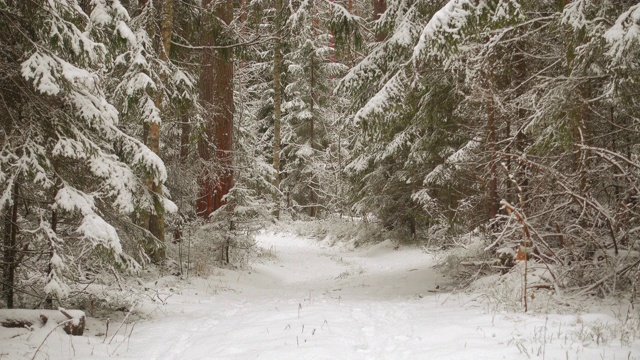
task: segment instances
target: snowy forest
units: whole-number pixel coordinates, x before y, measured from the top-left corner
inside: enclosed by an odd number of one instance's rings
[[[214,279],[240,283],[242,273],[257,284],[264,264],[300,260],[300,273],[280,274],[286,279],[302,276],[304,294],[330,286],[303,273],[310,270],[353,285],[351,296],[361,297],[358,276],[373,275],[364,258],[385,253],[391,269],[406,261],[406,273],[416,277],[403,286],[413,312],[421,298],[456,292],[483,296],[493,312],[508,311],[542,321],[544,347],[501,339],[515,353],[487,350],[487,359],[545,357],[554,345],[547,338],[549,313],[579,313],[578,303],[609,304],[618,322],[599,333],[594,324],[580,341],[582,348],[553,348],[546,358],[640,358],[640,241],[640,2],[631,0],[0,0],[0,189],[1,277],[0,324],[20,328],[7,335],[0,330],[0,357],[19,358],[89,358],[69,350],[68,340],[57,340],[60,349],[44,344],[55,329],[43,327],[43,336],[23,339],[37,327],[29,311],[62,311],[65,325],[79,314],[87,325],[91,354],[127,356],[128,342],[137,340],[131,318],[153,317],[146,309],[171,305],[171,295],[187,297],[185,287],[208,288]],[[414,343],[405,354],[374,347],[329,353],[330,339],[305,354],[301,349],[341,326],[322,316],[309,338],[288,340],[298,353],[271,353],[267,358],[458,359],[446,351],[429,356]],[[214,344],[207,351],[131,358],[257,358],[255,353],[218,353]],[[312,301],[295,300],[298,321]],[[380,273],[380,294],[392,282],[391,273]],[[313,261],[324,251],[331,253],[331,263]],[[217,305],[230,308],[238,298],[231,297]],[[408,340],[395,336],[394,351]],[[555,325],[558,339],[569,331]],[[319,253],[299,255],[307,247]],[[343,292],[335,304],[349,301]],[[109,317],[121,327],[109,329]]]

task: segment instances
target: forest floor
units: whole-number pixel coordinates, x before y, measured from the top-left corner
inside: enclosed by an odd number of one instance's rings
[[[113,320],[105,337],[105,322],[89,317],[85,337],[70,337],[56,330],[43,341],[51,329],[47,328],[11,334],[12,329],[0,329],[0,359],[30,359],[41,344],[37,359],[394,359],[640,359],[640,341],[637,336],[628,336],[620,315],[622,309],[601,307],[578,313],[525,314],[521,312],[501,310],[484,295],[451,291],[454,283],[435,270],[436,256],[418,247],[396,247],[390,241],[358,248],[281,233],[263,233],[257,237],[257,246],[262,247],[262,256],[245,270],[217,270],[206,279],[192,277],[185,281],[168,276],[157,282],[157,298],[154,303],[138,304],[135,312],[145,313],[145,318],[130,317],[114,337],[119,322]]]

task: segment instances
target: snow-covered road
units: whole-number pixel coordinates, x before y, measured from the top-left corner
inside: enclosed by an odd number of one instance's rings
[[[417,248],[403,248],[395,252],[390,242],[355,250],[285,234],[261,234],[257,244],[275,256],[264,257],[249,270],[218,272],[205,282],[194,282],[171,297],[153,320],[138,323],[131,335],[117,336],[110,345],[91,337],[69,339],[61,335],[50,338],[46,347],[47,358],[196,359],[517,359],[627,359],[640,358],[640,349],[613,341],[605,346],[581,341],[574,334],[588,321],[575,315],[546,315],[538,316],[492,311],[487,303],[473,300],[479,296],[446,293],[447,281],[433,268],[434,258]]]

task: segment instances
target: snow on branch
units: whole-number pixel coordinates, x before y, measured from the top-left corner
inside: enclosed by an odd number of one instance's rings
[[[352,175],[357,174],[365,170],[369,165],[372,159],[372,155],[366,154],[361,154],[345,167],[345,173]]]
[[[287,20],[287,24],[293,29],[304,28],[305,20],[309,18],[311,14],[313,7],[313,1],[307,0],[303,0],[298,3],[298,7],[294,11],[293,5],[293,1],[288,2],[291,14]]]
[[[57,193],[54,200],[55,202],[55,207],[62,209],[68,212],[72,212],[78,210],[81,214],[86,215],[93,214],[95,205],[94,200],[92,195],[86,194],[74,188],[67,186],[63,186]]]
[[[610,56],[617,62],[624,58],[625,54],[629,53],[633,47],[640,43],[640,4],[636,4],[619,16],[615,23],[604,35],[610,47],[608,54]],[[637,53],[633,56],[637,59]]]
[[[83,192],[68,185],[64,185],[57,193],[54,200],[54,208],[62,209],[68,212],[78,211],[83,217],[81,224],[77,230],[84,238],[90,240],[93,246],[101,245],[107,249],[113,250],[116,255],[120,254],[122,250],[119,237],[115,229],[110,225],[100,216],[95,211],[94,196]]]
[[[590,21],[586,18],[585,11],[587,5],[585,0],[576,0],[571,3],[567,5],[564,9],[562,13],[562,24],[571,26],[572,28],[577,30],[589,25]]]
[[[378,31],[389,32],[393,31],[395,26],[408,17],[404,16],[410,11],[415,11],[415,2],[408,0],[396,0],[394,1],[386,1],[387,9],[381,14],[380,14],[378,19],[373,21],[374,29]]]
[[[89,32],[82,31],[71,21],[65,20],[65,15],[70,17],[81,16],[86,20],[90,20],[74,0],[71,5],[65,1],[48,1],[43,7],[48,13],[52,21],[46,21],[45,24],[51,27],[45,33],[48,35],[50,44],[58,44],[53,47],[63,51],[68,51],[68,49],[61,49],[56,47],[69,45],[74,55],[81,57],[95,63],[101,62],[107,52],[106,47],[101,43],[90,38]]]
[[[415,20],[417,13],[416,8],[411,8],[407,13],[399,22],[396,31],[394,31],[390,38],[380,44],[346,74],[339,82],[334,92],[337,93],[353,91],[361,87],[365,84],[373,82],[380,79],[385,80],[384,69],[394,65],[401,66],[406,61],[407,55],[403,56],[417,41],[420,34],[420,27],[416,25]],[[394,58],[399,56],[403,59],[399,61]]]
[[[415,63],[422,58],[431,56],[443,58],[468,34],[470,29],[482,25],[495,23],[519,17],[520,5],[517,0],[450,0],[445,6],[435,13],[423,29],[420,39],[413,52],[413,62]]]
[[[48,244],[50,249],[49,270],[45,280],[44,292],[50,295],[54,295],[59,298],[64,298],[69,295],[70,290],[69,286],[63,281],[64,277],[63,273],[66,268],[64,261],[60,254],[60,247],[63,242],[52,228],[50,223],[41,218],[39,229],[42,231],[41,235]]]
[[[403,98],[405,94],[405,86],[407,79],[407,77],[404,70],[400,70],[384,85],[382,89],[375,94],[354,116],[353,121],[355,124],[359,124],[364,120],[376,115],[384,113],[390,106],[394,106],[398,104],[402,104]]]
[[[81,224],[77,231],[84,236],[85,239],[90,240],[93,246],[100,245],[107,249],[113,250],[115,255],[121,254],[122,250],[120,239],[114,227],[109,224],[101,217],[96,214],[90,214],[85,216],[84,216]],[[116,256],[116,260],[120,258]]]
[[[409,126],[409,127],[394,135],[393,139],[385,147],[384,151],[376,157],[376,162],[380,162],[394,155],[404,147],[410,144],[415,137],[418,130],[415,126]]]
[[[16,180],[17,174],[13,174],[7,181],[2,183],[4,188],[0,197],[0,215],[3,215],[3,211],[9,208],[9,206],[13,205],[14,199],[13,201],[12,195],[13,189],[16,184]]]
[[[362,40],[362,36],[360,33],[360,23],[364,20],[360,17],[352,14],[343,6],[333,1],[323,0],[323,3],[328,7],[331,14],[331,18],[329,22],[330,28],[338,46],[348,43],[353,39],[356,46],[360,46]]]
[[[440,184],[444,181],[450,180],[450,173],[446,171],[451,167],[456,168],[458,164],[463,162],[470,158],[472,151],[478,147],[481,143],[482,139],[478,138],[475,138],[471,140],[464,146],[445,159],[443,163],[438,165],[424,177],[424,184]]]
[[[36,51],[25,61],[21,65],[21,75],[28,81],[32,82],[37,91],[45,95],[60,96],[62,100],[74,109],[76,113],[91,126],[97,128],[104,128],[104,125],[118,124],[118,111],[102,97],[97,86],[98,80],[95,74],[74,65],[55,55],[45,53],[41,51]]]

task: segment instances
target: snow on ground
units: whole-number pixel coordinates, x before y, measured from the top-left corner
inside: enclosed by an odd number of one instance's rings
[[[139,309],[152,315],[150,320],[136,322],[122,327],[111,341],[116,326],[112,324],[107,340],[96,333],[103,323],[89,318],[89,336],[71,337],[55,330],[49,337],[36,358],[49,359],[393,359],[640,359],[640,343],[636,337],[626,338],[615,312],[572,315],[533,315],[495,311],[480,295],[449,293],[450,282],[433,268],[434,257],[417,248],[402,248],[396,251],[392,243],[388,242],[353,250],[345,246],[330,246],[328,240],[320,241],[284,234],[261,234],[257,240],[265,255],[247,271],[220,270],[206,280],[193,278],[182,288],[177,280],[163,279],[166,286],[162,306],[141,305]],[[50,329],[45,327],[34,331],[4,329],[0,334],[0,359],[30,359]],[[9,337],[7,331],[17,332]]]

